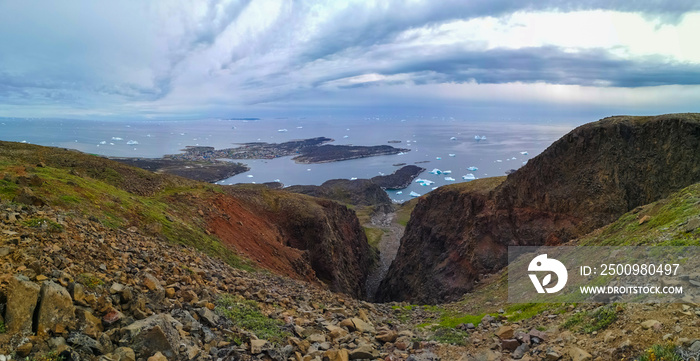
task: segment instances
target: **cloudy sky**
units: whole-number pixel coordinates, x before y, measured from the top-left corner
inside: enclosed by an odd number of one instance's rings
[[[500,117],[527,116],[593,116],[700,111],[700,2],[693,0],[662,1],[558,0],[457,0],[303,1],[281,0],[229,1],[48,1],[8,0],[0,2],[0,116],[86,118],[180,118],[257,116],[352,115],[440,115]]]

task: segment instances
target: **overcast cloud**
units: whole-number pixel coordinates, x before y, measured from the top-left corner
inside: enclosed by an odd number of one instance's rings
[[[513,113],[551,109],[553,114],[584,108],[586,112],[649,113],[700,111],[700,47],[696,46],[700,27],[700,2],[694,1],[417,1],[173,1],[132,1],[110,2],[80,1],[42,2],[43,1],[0,1],[0,116],[166,118],[331,114],[469,113]]]

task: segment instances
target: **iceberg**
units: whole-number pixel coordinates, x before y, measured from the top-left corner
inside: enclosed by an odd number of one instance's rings
[[[474,138],[476,140],[480,140],[480,136],[479,135],[475,135]]]
[[[526,151],[521,151],[520,154],[523,155],[527,155],[530,154]]]
[[[445,181],[455,181],[455,178],[451,177],[445,177],[445,179],[444,177]]]
[[[140,143],[137,141],[133,140],[129,140],[128,142],[127,140],[127,145],[137,145]]]
[[[411,191],[410,194],[411,197],[420,197],[421,195],[413,191]]]
[[[480,139],[482,140],[486,140],[487,139],[485,135],[484,137],[483,134]]]
[[[359,179],[356,177],[351,177],[350,180],[353,181]]]
[[[398,195],[404,193],[401,191],[397,191],[396,194]]]
[[[278,129],[278,132],[286,132],[289,130],[285,129]]]
[[[343,138],[348,138],[349,136],[348,135],[344,135]]]
[[[303,126],[298,126],[295,128],[299,129],[303,129]]]
[[[436,157],[436,160],[440,160],[443,158],[439,157]]]
[[[436,175],[442,174],[442,171],[439,169],[436,168],[432,170],[428,173]]]
[[[495,161],[501,163],[503,161],[499,159],[500,160],[497,160]]]
[[[478,169],[478,168],[474,166],[471,166],[467,168],[467,170],[472,171],[477,171]]]
[[[106,141],[102,141],[98,144],[104,145],[108,143]]]
[[[450,174],[453,172],[450,170],[446,170],[441,173],[445,174]]]
[[[415,182],[420,184],[422,186],[426,186],[430,185],[434,183],[434,181],[430,181],[432,180],[418,178],[418,179],[415,180]]]
[[[119,141],[123,140],[123,138],[119,137],[112,137],[112,140]]]
[[[247,175],[248,178],[252,178],[255,176],[251,175]]]
[[[439,187],[432,187],[431,190],[435,190]]]
[[[455,157],[457,155],[455,154],[447,154],[451,157]]]
[[[450,138],[450,140],[457,140],[457,138],[453,136],[453,137]]]
[[[465,180],[475,180],[476,178],[474,174],[470,173],[468,174],[467,174],[461,177]]]

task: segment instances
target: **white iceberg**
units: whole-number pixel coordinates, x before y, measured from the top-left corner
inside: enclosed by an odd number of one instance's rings
[[[476,178],[474,174],[470,173],[468,174],[467,174],[461,177],[465,180],[475,180]]]
[[[447,154],[451,157],[455,157],[457,155],[455,154]]]
[[[255,176],[251,175],[247,175],[248,178],[252,178]]]
[[[128,142],[127,140],[127,145],[137,145],[140,143],[137,141],[133,140],[129,140]]]
[[[298,126],[295,128],[299,129],[303,129],[303,126]]]
[[[108,143],[106,141],[102,141],[98,144],[104,145]]]
[[[442,174],[442,171],[439,169],[436,168],[432,170],[428,173],[436,175]]]
[[[503,161],[499,159],[500,160],[496,160],[496,162],[500,163]]]
[[[480,136],[479,135],[475,135],[474,138],[476,140],[480,140]]]
[[[445,177],[445,179],[444,177],[445,181],[455,181],[455,178],[451,177]]]
[[[411,191],[410,194],[411,197],[420,197],[421,195],[413,191]]]
[[[396,194],[398,195],[404,193],[401,191],[397,191]]]
[[[477,171],[478,169],[478,168],[474,166],[471,166],[467,168],[467,170],[472,171]]]
[[[435,190],[439,187],[432,187],[431,190]]]
[[[526,151],[521,151],[520,154],[523,155],[527,155],[530,154]]]
[[[351,177],[350,179],[351,181],[359,179],[356,177]]]
[[[123,138],[119,137],[112,137],[112,140],[119,141],[123,140]]]
[[[427,179],[423,179],[419,178],[414,181],[417,183],[418,183],[422,186],[427,186],[432,184],[436,182]]]
[[[343,138],[348,138],[349,136],[348,135],[344,135]]]
[[[450,170],[446,170],[441,173],[445,174],[450,174],[453,172]]]
[[[285,129],[278,129],[278,132],[286,132],[289,130]]]
[[[457,140],[457,138],[453,136],[453,137],[450,138],[450,140]]]

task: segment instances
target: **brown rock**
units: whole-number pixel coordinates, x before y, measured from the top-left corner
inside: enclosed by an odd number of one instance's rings
[[[510,326],[501,326],[494,334],[502,340],[508,339],[512,339],[514,335],[514,331],[512,327]]]
[[[376,339],[383,343],[390,342],[394,342],[398,338],[398,334],[396,331],[392,330],[381,330],[376,334]]]
[[[263,347],[267,344],[266,340],[257,339],[255,340],[251,340],[250,343],[251,350],[250,353],[256,355],[262,353]]]
[[[119,357],[119,361],[135,361],[136,359],[135,353],[133,349],[126,347],[119,347],[112,353],[115,355]]]
[[[568,351],[569,356],[571,357],[572,361],[591,361],[592,359],[592,355],[585,351],[577,347],[571,347]]]
[[[643,216],[639,221],[638,224],[641,225],[649,221],[650,219],[651,221],[651,217],[648,215]]]
[[[176,292],[174,288],[170,287],[168,288],[166,288],[165,291],[166,297],[170,298],[174,298],[176,294]]]
[[[164,356],[161,352],[157,352],[157,353],[147,359],[147,361],[168,361],[168,358]]]
[[[504,350],[513,351],[521,344],[515,339],[505,339],[501,341],[501,345]]]
[[[127,326],[122,329],[127,338],[131,340],[131,345],[138,357],[146,357],[155,353],[160,352],[169,358],[174,359],[179,353],[180,335],[175,326],[183,327],[180,323],[168,314],[158,314],[133,323]]]
[[[26,357],[31,353],[33,346],[33,344],[28,342],[20,346],[15,349],[15,353],[20,357]]]
[[[160,289],[162,289],[162,287],[157,279],[152,275],[148,273],[147,272],[144,276],[143,283],[150,291],[154,291]]]
[[[8,332],[13,333],[17,332],[23,334],[32,332],[32,319],[37,303],[40,290],[40,286],[32,282],[27,278],[23,276],[15,276],[10,279],[8,290],[5,320]]]
[[[345,349],[342,349],[338,350],[329,350],[324,352],[323,355],[323,360],[334,361],[349,361],[349,354],[347,350]]]
[[[42,285],[40,295],[40,303],[38,307],[37,332],[41,333],[45,333],[56,330],[57,326],[68,328],[74,324],[75,314],[75,309],[69,293],[65,288],[51,281],[47,281]]]

